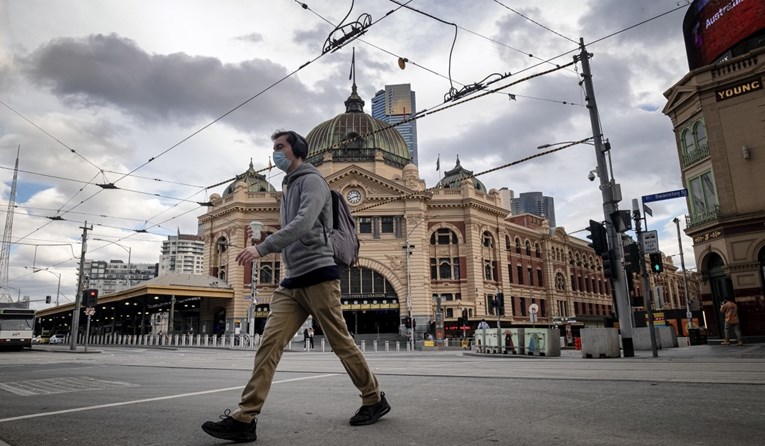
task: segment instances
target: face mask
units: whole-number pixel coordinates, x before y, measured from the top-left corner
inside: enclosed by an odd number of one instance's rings
[[[273,153],[273,160],[276,166],[282,171],[287,172],[292,162],[292,161],[287,158],[283,151],[277,151]]]

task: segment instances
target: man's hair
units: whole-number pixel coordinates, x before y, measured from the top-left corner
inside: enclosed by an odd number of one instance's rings
[[[285,136],[292,149],[294,155],[304,160],[307,156],[308,152],[308,144],[304,137],[293,131],[276,130],[271,137],[272,141],[274,141],[280,137]]]

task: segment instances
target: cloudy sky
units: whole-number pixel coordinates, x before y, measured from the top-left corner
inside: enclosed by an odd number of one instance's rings
[[[613,170],[624,196],[620,209],[630,209],[632,198],[683,188],[671,121],[660,112],[667,101],[662,94],[688,72],[681,27],[686,7],[676,0],[545,0],[414,0],[408,5],[441,21],[383,0],[357,0],[346,22],[368,13],[374,23],[361,38],[335,52],[321,53],[328,34],[347,15],[352,2],[310,0],[305,9],[296,1],[98,0],[0,0],[0,217],[5,221],[16,153],[20,146],[19,174],[9,273],[11,291],[36,300],[55,293],[59,273],[63,303],[74,297],[82,223],[93,224],[87,259],[126,259],[129,248],[133,262],[158,262],[161,241],[168,235],[197,232],[196,218],[205,211],[197,204],[226,186],[213,186],[246,170],[251,158],[256,168],[266,167],[271,149],[269,135],[276,129],[291,128],[305,134],[316,125],[344,111],[352,46],[356,49],[356,81],[369,113],[372,95],[387,84],[411,83],[420,110],[440,106],[449,90],[480,81],[494,73],[511,75],[493,87],[507,84],[572,61],[580,36],[587,43],[604,136],[611,141]],[[537,146],[593,136],[577,64],[418,120],[420,174],[430,187],[437,182],[436,161],[440,155],[442,171],[453,167],[457,156],[465,168],[478,172],[539,153]],[[479,177],[488,188],[508,187],[516,192],[540,191],[555,198],[557,224],[572,233],[585,227],[589,219],[603,220],[599,183],[586,179],[596,162],[593,146],[584,144]],[[653,202],[648,227],[659,231],[661,249],[679,265],[677,234],[673,218],[688,213],[684,199]],[[687,268],[695,268],[690,239],[682,238]],[[411,61],[403,71],[397,65],[398,56]],[[105,190],[97,185],[115,183],[120,190]],[[32,272],[32,267],[47,268],[55,273]]]

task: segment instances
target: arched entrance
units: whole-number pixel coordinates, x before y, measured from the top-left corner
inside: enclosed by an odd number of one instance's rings
[[[734,297],[734,292],[733,285],[731,280],[724,271],[725,263],[721,256],[716,253],[710,253],[706,260],[707,277],[709,277],[709,281],[712,299],[712,306],[707,313],[707,321],[710,334],[718,336],[722,336],[722,327],[724,327],[724,319],[719,309],[726,297]]]
[[[356,266],[346,269],[341,275],[341,300],[343,307],[343,315],[350,331],[356,334],[398,334],[400,322],[399,300],[393,286],[382,274],[369,268]]]
[[[761,278],[760,276],[762,287],[762,294],[765,295],[765,246],[760,249],[758,256],[758,261],[760,268],[760,272]]]

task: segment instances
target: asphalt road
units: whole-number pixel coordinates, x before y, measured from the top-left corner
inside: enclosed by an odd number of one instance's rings
[[[285,352],[259,423],[257,444],[284,445],[467,445],[479,444],[518,445],[762,445],[765,424],[765,344],[740,347],[704,346],[660,351],[660,358],[652,358],[649,352],[627,359],[584,359],[567,350],[561,358],[502,358],[465,355],[462,351],[366,354],[392,406],[392,411],[374,426],[352,427],[347,422],[361,403],[356,391],[333,353]],[[234,409],[251,367],[254,352],[227,350],[132,348],[128,347],[95,348],[98,353],[71,353],[67,347],[50,346],[29,351],[0,353],[0,446],[87,445],[207,445],[228,444],[205,435],[199,427],[205,420],[215,420],[226,408]]]

